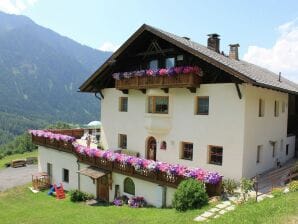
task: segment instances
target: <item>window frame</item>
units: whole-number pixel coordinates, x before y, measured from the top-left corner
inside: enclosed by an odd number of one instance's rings
[[[209,158],[208,159],[208,163],[214,165],[222,166],[223,162],[223,147],[221,146],[209,145],[208,148],[208,154]],[[220,156],[219,157],[221,158],[221,162],[216,162],[212,161],[212,156]],[[217,153],[213,153],[213,155],[212,154],[212,149],[217,149],[215,148],[221,149],[221,155],[216,155],[218,152]]]
[[[127,177],[123,180],[123,192],[131,195],[135,195],[135,184],[133,180],[131,179],[133,178]],[[133,184],[128,188],[127,184]]]
[[[289,154],[289,144],[286,144],[286,156],[290,155]]]
[[[260,98],[259,99],[259,106],[258,117],[264,117],[265,115],[265,103],[264,99]]]
[[[169,114],[169,96],[148,96],[148,100],[147,100],[148,102],[147,107],[148,105],[147,112],[147,113],[154,114]],[[161,112],[156,110],[156,99],[159,98],[167,99],[167,112]],[[151,103],[151,98],[152,100],[152,106]]]
[[[128,97],[119,97],[119,112],[128,112]],[[125,104],[123,103],[126,101],[126,104]],[[125,105],[126,105],[126,109],[125,106]]]
[[[63,168],[62,168],[62,181],[66,183],[69,183],[69,172],[70,174],[69,169]]]
[[[196,99],[196,115],[209,115],[210,101],[209,96],[197,96]],[[200,105],[199,101],[201,100],[205,100],[207,99],[208,101],[208,112],[200,112],[200,108],[199,104]]]
[[[261,163],[261,155],[263,147],[263,145],[258,145],[257,148],[257,158],[256,162],[257,164]]]
[[[127,135],[125,134],[118,134],[118,147],[122,149],[127,149]],[[124,143],[125,141],[125,145]]]
[[[193,143],[191,142],[181,142],[181,154],[180,159],[186,160],[193,161]],[[186,149],[185,146],[187,145],[191,145],[191,149],[189,148]],[[191,156],[189,157],[186,156],[186,154],[191,154]],[[185,150],[189,150],[188,152]]]
[[[149,60],[148,65],[148,69],[150,69],[154,70],[159,69],[159,60],[157,59],[151,59],[153,60]],[[157,67],[155,68],[151,68],[151,62],[152,62],[155,61],[157,62]]]
[[[165,64],[165,68],[169,69],[169,68],[177,66],[176,65],[176,59],[173,55],[173,57],[166,57],[164,62]],[[170,67],[167,67],[167,60],[169,59],[173,59],[174,63],[174,65]]]
[[[274,117],[278,117],[279,115],[279,101],[275,100],[274,103]]]

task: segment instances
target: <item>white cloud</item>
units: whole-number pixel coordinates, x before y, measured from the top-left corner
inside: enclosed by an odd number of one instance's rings
[[[29,7],[34,5],[38,0],[0,0],[0,11],[1,11],[12,14],[19,14],[25,10]]]
[[[298,82],[298,17],[297,19],[281,25],[277,28],[280,34],[272,48],[265,48],[257,46],[248,46],[248,52],[245,54],[243,59],[252,63],[257,64],[261,66],[269,69],[276,73],[281,72],[283,76],[293,81]]]
[[[104,42],[99,48],[99,50],[104,51],[109,51],[113,52],[117,50],[120,46],[112,43],[110,42]]]

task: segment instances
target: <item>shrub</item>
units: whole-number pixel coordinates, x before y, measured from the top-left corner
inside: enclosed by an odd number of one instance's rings
[[[248,195],[249,191],[253,190],[254,188],[254,181],[249,179],[243,178],[242,177],[240,184],[241,191],[243,196],[244,201],[246,201],[246,199]]]
[[[223,181],[223,186],[224,192],[230,194],[234,194],[234,192],[236,189],[238,185],[236,181],[232,179],[226,179],[224,180]]]
[[[288,186],[289,186],[289,190],[290,192],[294,192],[298,191],[298,181],[295,180],[295,181],[290,182]]]
[[[208,202],[208,197],[203,183],[193,179],[187,179],[189,180],[182,181],[179,185],[174,195],[173,203],[172,203],[174,208],[179,211],[185,211],[189,209],[201,208],[202,206],[207,204]]]
[[[283,189],[281,188],[273,188],[271,192],[271,194],[275,197],[279,197],[283,195]]]
[[[70,192],[70,200],[73,202],[79,202],[89,200],[95,197],[91,194],[86,193],[78,190],[73,190],[71,191]]]

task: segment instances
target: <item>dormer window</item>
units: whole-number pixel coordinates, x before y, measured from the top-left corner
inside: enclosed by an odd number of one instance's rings
[[[154,59],[156,60],[151,60],[149,63],[149,69],[155,70],[158,69],[158,60]]]
[[[165,64],[166,68],[170,68],[175,66],[175,58],[173,57],[169,58],[166,58]]]

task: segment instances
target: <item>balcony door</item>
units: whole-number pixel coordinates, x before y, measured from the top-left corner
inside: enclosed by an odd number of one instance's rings
[[[149,137],[147,141],[147,159],[154,160],[156,160],[156,150],[157,148],[156,143],[156,139],[153,137]]]

